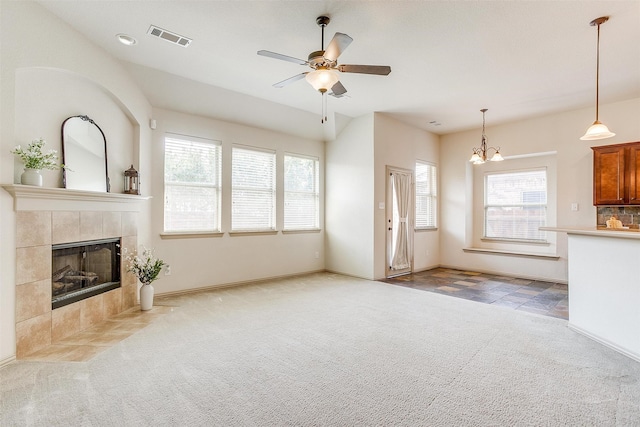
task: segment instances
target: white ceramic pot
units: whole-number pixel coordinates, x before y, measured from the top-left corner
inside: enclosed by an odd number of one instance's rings
[[[42,186],[43,184],[43,179],[39,169],[28,169],[26,168],[21,176],[21,182],[23,185]]]
[[[150,284],[143,284],[140,290],[140,307],[143,312],[149,310],[153,307],[154,291],[154,287]]]

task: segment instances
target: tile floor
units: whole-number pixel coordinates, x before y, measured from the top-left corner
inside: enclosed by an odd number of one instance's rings
[[[386,283],[442,294],[484,303],[503,306],[515,309],[564,319],[568,319],[568,288],[566,284],[516,278],[466,271],[443,268],[438,268],[430,270],[383,280]]]
[[[163,306],[154,306],[150,311],[141,311],[138,307],[134,307],[110,318],[92,327],[56,342],[41,350],[20,358],[20,360],[41,361],[69,361],[82,362],[88,360],[145,327],[158,317],[172,310],[175,307]]]

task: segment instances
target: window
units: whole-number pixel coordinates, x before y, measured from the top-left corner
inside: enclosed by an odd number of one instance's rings
[[[252,231],[275,230],[275,153],[271,151],[261,150],[244,147],[234,146],[232,154],[232,231]]]
[[[284,155],[284,230],[294,230],[315,229],[319,228],[319,162],[317,158],[304,157],[293,155]]]
[[[503,173],[486,173],[485,178],[485,218],[484,237],[492,239],[506,239],[528,241],[546,241],[545,232],[538,229],[547,224],[547,169],[541,169],[533,170]]]
[[[415,216],[415,228],[418,229],[436,228],[437,202],[437,170],[435,165],[418,161],[415,166],[415,198],[416,200],[415,205],[416,209]]]
[[[197,138],[177,135],[165,136],[164,185],[164,232],[220,231],[221,156],[221,147],[220,142]]]

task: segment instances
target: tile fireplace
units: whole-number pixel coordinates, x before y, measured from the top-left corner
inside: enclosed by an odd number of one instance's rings
[[[15,277],[16,357],[20,358],[95,325],[110,317],[135,306],[137,302],[138,283],[134,275],[127,272],[118,253],[125,249],[131,252],[137,249],[139,204],[149,197],[48,188],[11,185],[2,187],[14,196],[16,216],[16,266]],[[92,258],[91,265],[71,263],[79,257]],[[71,255],[76,242],[81,242],[84,246],[79,255]],[[70,301],[62,303],[57,300],[61,292],[71,294]],[[55,249],[62,251],[60,256],[53,255]],[[109,264],[108,268],[97,264]],[[116,249],[117,241],[121,247]]]

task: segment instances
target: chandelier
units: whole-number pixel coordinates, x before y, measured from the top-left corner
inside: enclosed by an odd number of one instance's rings
[[[469,161],[475,164],[484,164],[487,160],[489,150],[494,150],[495,152],[489,161],[503,161],[504,159],[500,153],[500,147],[497,148],[493,147],[487,147],[487,139],[485,133],[485,113],[488,109],[485,108],[480,110],[483,115],[482,136],[480,148],[473,148],[473,153]]]

